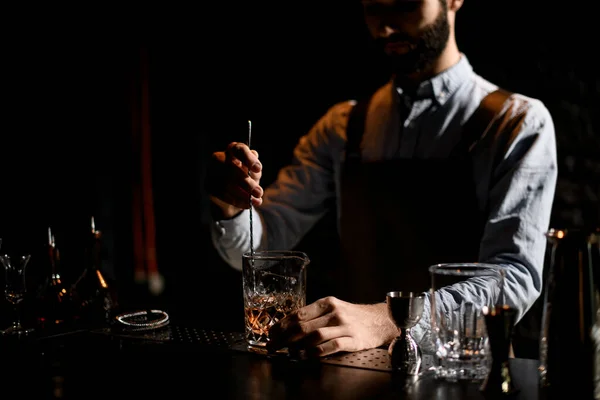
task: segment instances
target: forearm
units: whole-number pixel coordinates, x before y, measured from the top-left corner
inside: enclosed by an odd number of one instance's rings
[[[308,134],[302,137],[294,150],[294,156],[291,164],[281,169],[276,180],[265,189],[262,205],[255,207],[254,220],[254,239],[255,249],[266,250],[270,249],[283,250],[291,250],[327,211],[325,201],[334,196],[333,161],[331,157],[331,130],[329,121],[331,117],[328,113],[311,130]],[[224,216],[236,215],[232,218],[213,222],[212,237],[213,243],[221,257],[236,269],[241,269],[241,255],[250,248],[250,230],[248,209],[236,214],[234,209],[225,209]]]
[[[502,290],[499,284],[500,280],[495,279],[491,276],[473,277],[465,281],[441,288],[437,288],[433,294],[435,297],[435,306],[437,318],[443,315],[449,320],[451,315],[462,309],[461,304],[472,304],[473,308],[480,311],[484,306],[490,307],[503,302]],[[432,320],[432,293],[430,292],[425,295],[424,307],[421,319],[411,331],[412,335],[425,353],[435,353],[434,342],[432,336],[431,326]]]
[[[493,305],[500,301],[514,308],[517,312],[518,322],[541,294],[542,276],[547,239],[545,235],[549,226],[557,178],[557,158],[555,144],[554,129],[550,115],[540,102],[530,103],[526,116],[520,124],[503,124],[514,129],[488,136],[488,141],[481,143],[479,164],[485,165],[485,160],[499,160],[489,168],[480,168],[478,173],[489,174],[489,181],[483,176],[475,177],[477,181],[490,182],[482,187],[486,201],[487,221],[481,238],[478,262],[499,265],[506,272],[503,287],[504,298],[495,298],[493,287],[480,283],[463,284],[451,289],[443,289],[436,292],[436,305],[442,303],[446,312],[457,309],[462,302],[471,302],[477,307]],[[422,319],[413,332],[416,339],[426,347],[431,345],[430,334],[430,294],[428,294]],[[527,108],[515,107],[521,111]]]

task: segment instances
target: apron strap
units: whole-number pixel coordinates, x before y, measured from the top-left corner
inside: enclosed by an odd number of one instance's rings
[[[463,131],[461,139],[451,152],[451,157],[467,154],[473,149],[475,145],[486,133],[494,119],[502,110],[506,101],[513,93],[502,89],[498,89],[491,92],[483,98],[478,107],[468,120],[463,127]]]
[[[358,100],[351,110],[348,119],[346,131],[347,140],[346,145],[346,155],[345,157],[346,165],[351,165],[360,163],[361,155],[360,145],[366,128],[366,117],[369,105],[371,100],[371,96]]]

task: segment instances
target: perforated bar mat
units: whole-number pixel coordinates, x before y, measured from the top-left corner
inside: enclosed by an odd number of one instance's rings
[[[329,356],[321,360],[323,363],[347,366],[366,369],[388,371],[392,371],[390,360],[387,350],[376,348],[362,351]]]
[[[372,349],[368,350],[334,355],[320,359],[321,363],[373,370],[384,371],[392,371],[390,359],[387,350],[381,349]],[[232,345],[232,349],[238,351],[253,353],[257,351],[250,351],[243,340]],[[283,357],[290,357],[286,354],[273,354],[262,353],[262,355],[270,358]]]
[[[191,345],[198,345],[224,349],[232,349],[235,343],[241,343],[244,339],[243,333],[237,332],[225,332],[216,330],[170,325],[159,329],[146,331],[133,332],[123,331],[115,331],[107,328],[94,331],[91,333],[106,335],[115,338],[128,339],[137,341]]]
[[[182,343],[196,344],[197,343],[207,346],[229,349],[235,344],[243,341],[245,336],[240,332],[225,332],[213,330],[181,327],[175,326],[170,327],[171,335],[171,341]]]
[[[171,325],[158,330],[143,332],[115,332],[108,329],[101,329],[92,333],[107,335],[116,338],[141,340],[146,341],[154,341],[158,343],[169,343],[183,345],[208,347],[218,349],[255,353],[249,350],[245,343],[243,332],[230,332],[192,327],[176,326]],[[393,371],[387,349],[376,348],[362,351],[332,355],[321,359],[321,363],[381,371]],[[424,355],[421,369],[428,368],[431,364],[432,358]],[[287,355],[277,354],[269,357],[287,357]]]

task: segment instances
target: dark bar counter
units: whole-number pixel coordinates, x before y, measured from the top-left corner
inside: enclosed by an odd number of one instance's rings
[[[14,341],[3,338],[0,355],[3,367],[2,380],[2,393],[12,398],[35,399],[109,399],[113,398],[150,399],[208,398],[231,399],[430,399],[443,400],[486,399],[476,383],[450,383],[436,380],[426,374],[410,382],[391,370],[386,349],[375,349],[354,353],[333,355],[317,361],[301,361],[290,359],[287,355],[268,356],[251,353],[246,350],[241,333],[197,327],[171,325],[153,332],[128,334],[102,329],[70,332],[42,338]],[[538,361],[527,359],[511,359],[515,383],[519,391],[513,399],[538,400]]]

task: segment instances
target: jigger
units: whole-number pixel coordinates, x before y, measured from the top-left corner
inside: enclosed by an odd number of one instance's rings
[[[391,364],[393,369],[407,375],[417,375],[421,365],[422,358],[420,348],[410,333],[410,329],[418,323],[422,316],[424,305],[424,295],[411,292],[392,291],[387,293],[386,300],[389,317],[400,330],[400,335],[393,340],[388,349],[388,352],[391,358]]]

